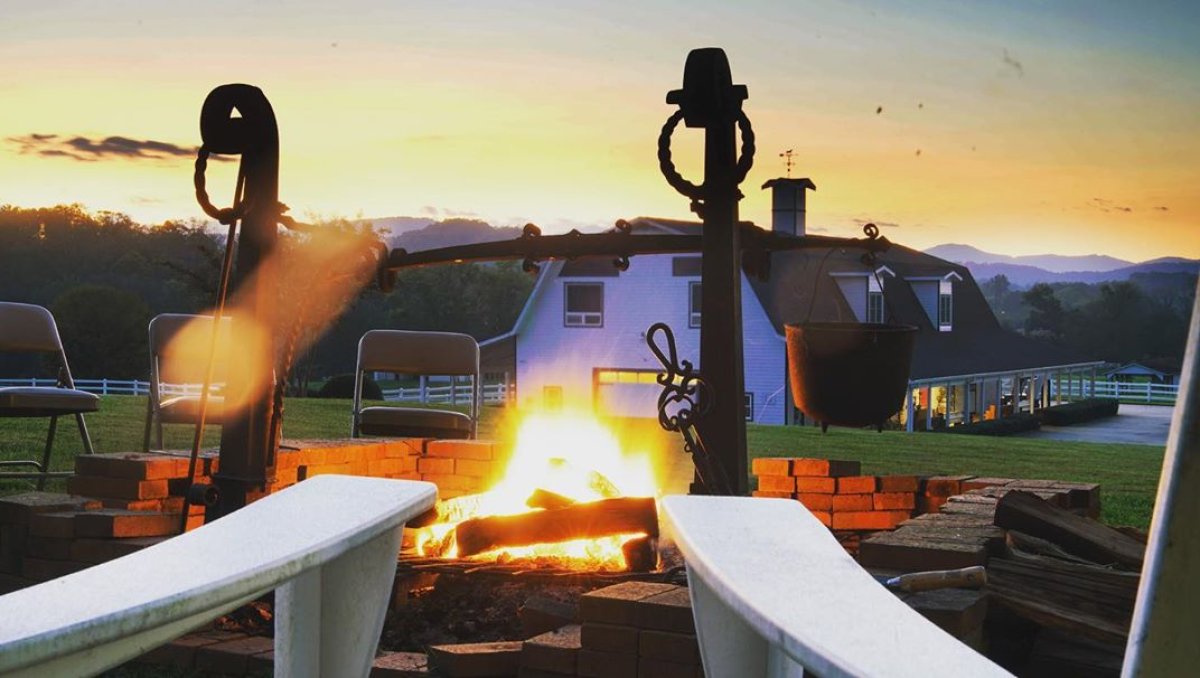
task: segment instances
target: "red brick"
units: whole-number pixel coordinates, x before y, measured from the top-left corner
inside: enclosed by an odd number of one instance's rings
[[[425,678],[430,675],[428,669],[428,657],[424,653],[406,652],[390,652],[376,658],[371,669],[370,678]]]
[[[873,495],[873,510],[913,510],[916,506],[916,495],[908,492],[881,492]]]
[[[958,475],[954,476],[936,476],[925,479],[925,494],[928,496],[939,496],[946,497],[956,495],[962,493],[962,483],[973,478],[973,476],[967,475]]]
[[[839,494],[832,496],[832,511],[839,512],[871,511],[873,509],[872,494]]]
[[[878,491],[883,492],[909,492],[916,493],[919,489],[919,480],[917,476],[913,475],[891,475],[887,476],[880,476]]]
[[[773,492],[792,493],[796,491],[796,483],[794,478],[787,476],[760,476],[758,479],[758,491]]]
[[[806,458],[794,458],[792,462],[792,475],[796,476],[817,477],[840,477],[861,475],[861,463],[856,461]]]
[[[30,492],[0,498],[0,523],[15,525],[28,525],[32,515],[40,513],[81,511],[99,508],[101,503],[95,499],[58,493],[40,492]]]
[[[751,465],[753,474],[760,477],[767,476],[786,476],[791,475],[791,460],[786,458],[770,458],[760,457],[752,460]]]
[[[351,468],[349,464],[342,463],[338,464],[302,465],[298,468],[298,479],[302,480],[320,475],[334,474],[341,475],[352,475],[350,472]]]
[[[143,480],[76,475],[67,479],[67,489],[72,494],[95,497],[107,497],[138,500],[163,498],[169,496],[168,480],[164,479],[150,480]]]
[[[773,492],[757,491],[752,491],[752,497],[767,498],[789,499],[793,498],[793,493],[787,492]]]
[[[152,480],[172,478],[186,475],[189,462],[188,457],[147,453],[111,453],[105,454],[77,455],[75,461],[75,470],[78,475],[137,480]]]
[[[700,663],[699,649],[696,636],[692,634],[683,634],[652,630],[644,630],[640,632],[639,643],[639,656],[683,664],[694,665]]]
[[[150,651],[138,658],[139,663],[172,666],[180,668],[193,668],[197,648],[218,643],[229,640],[247,637],[242,634],[218,631],[204,631],[183,636]]]
[[[588,622],[581,625],[581,646],[586,649],[637,655],[639,643],[639,630],[631,626]]]
[[[30,536],[27,541],[25,553],[30,557],[55,560],[71,560],[71,552],[72,538],[61,538],[38,536]]]
[[[804,506],[812,511],[822,511],[829,512],[832,508],[834,495],[829,494],[809,493],[798,493],[793,496],[801,502]]]
[[[224,674],[243,675],[249,667],[251,656],[272,651],[275,644],[271,638],[260,636],[247,636],[247,637],[201,646],[196,649],[194,664],[195,668]]]
[[[422,475],[427,474],[450,475],[455,473],[455,463],[454,459],[448,458],[427,458],[418,459],[418,470]]]
[[[135,537],[151,537],[173,535],[178,532],[180,516],[175,514],[127,511],[116,509],[102,509],[79,514],[75,521],[75,535],[83,537],[114,538]]]
[[[645,598],[638,602],[635,609],[635,625],[640,629],[648,629],[695,634],[695,629],[688,587],[676,587],[672,590]]]
[[[940,512],[942,506],[947,503],[948,497],[942,497],[922,495],[918,497],[918,513],[936,513]]]
[[[38,581],[46,581],[64,576],[85,569],[90,565],[71,561],[37,558],[27,556],[22,559],[21,577]]]
[[[600,623],[630,626],[635,626],[638,602],[657,595],[675,590],[675,586],[663,583],[647,582],[626,582],[592,591],[581,596],[579,600],[580,618],[584,623]]]
[[[578,658],[578,675],[582,678],[629,678],[637,676],[638,664],[638,658],[636,654],[631,654],[607,652],[585,649],[581,649]]]
[[[822,477],[796,477],[796,493],[827,494],[834,494],[836,487],[836,481],[834,478]]]
[[[889,530],[895,528],[898,524],[912,516],[910,511],[859,511],[857,512],[835,512],[832,516],[832,528],[836,530]]]
[[[990,487],[1002,487],[1015,481],[1010,478],[986,477],[978,477],[966,480],[961,483],[961,491],[965,492],[974,489],[982,489]]]
[[[170,537],[136,537],[116,539],[74,538],[71,543],[70,559],[78,562],[91,563],[98,563],[107,561],[130,554],[160,542]]]
[[[55,512],[38,514],[32,516],[29,523],[29,534],[34,536],[70,539],[74,534],[74,519],[78,512]]]
[[[522,641],[478,643],[430,646],[428,655],[430,667],[439,671],[448,678],[465,678],[495,676],[510,676],[517,673],[519,669],[522,646]]]
[[[642,656],[638,661],[638,678],[694,678],[696,674],[697,664],[685,664],[654,659]]]
[[[827,527],[831,527],[832,521],[832,513],[825,511],[810,511],[810,513],[820,522]]]
[[[493,462],[468,459],[456,459],[454,462],[454,474],[483,478],[484,479],[494,479],[498,474],[499,466]]]
[[[484,487],[482,479],[473,477],[451,474],[422,474],[422,480],[436,484],[441,492],[442,490],[472,493],[481,491]]]
[[[289,470],[295,471],[302,463],[300,450],[288,449],[280,448],[276,455],[276,469],[277,473]]]
[[[389,439],[383,441],[385,458],[401,458],[417,456],[421,456],[424,452],[427,439],[423,438],[405,438],[401,439]]]
[[[877,480],[875,476],[850,476],[837,478],[837,493],[842,494],[869,494],[875,492],[877,488]]]
[[[469,459],[483,461],[497,459],[496,450],[497,445],[494,441],[476,440],[431,440],[426,443],[424,453],[427,458]]]
[[[577,669],[577,658],[581,645],[581,629],[579,625],[569,625],[562,628],[544,633],[524,641],[520,659],[521,668],[529,668],[575,676]]]

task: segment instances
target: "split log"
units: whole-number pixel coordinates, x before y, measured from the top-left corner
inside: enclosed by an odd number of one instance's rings
[[[506,516],[495,516],[466,520],[459,524],[455,531],[459,557],[466,557],[498,548],[550,543],[623,534],[642,533],[652,537],[658,537],[658,524],[655,500],[651,498],[613,498],[559,508]]]
[[[648,572],[656,569],[658,557],[656,539],[652,537],[638,537],[626,541],[622,546],[622,550],[625,560],[627,569],[632,572]]]
[[[1020,491],[1007,493],[997,504],[994,521],[998,526],[1019,531],[1051,541],[1070,553],[1100,564],[1116,563],[1129,569],[1140,571],[1144,557],[1145,545],[1122,533],[1099,522],[1079,516],[1067,510],[1057,507],[1034,495]]]
[[[577,503],[574,499],[558,493],[539,488],[535,490],[525,502],[530,508],[539,509],[555,509],[567,507]]]

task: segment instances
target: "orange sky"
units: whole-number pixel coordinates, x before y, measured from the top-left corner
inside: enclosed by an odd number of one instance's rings
[[[197,120],[202,98],[217,84],[240,81],[262,86],[278,113],[282,146],[282,198],[300,216],[472,215],[505,225],[532,220],[550,232],[638,215],[688,217],[687,204],[657,174],[654,139],[669,110],[662,96],[679,85],[686,51],[697,46],[725,47],[737,82],[747,84],[760,155],[744,187],[743,215],[766,225],[770,206],[759,184],[785,171],[778,152],[795,149],[798,175],[812,177],[819,189],[810,199],[809,227],[850,236],[861,218],[897,225],[883,230],[894,241],[918,247],[956,241],[1002,253],[1105,253],[1135,261],[1168,255],[1200,257],[1197,112],[1200,108],[1200,51],[1195,47],[1199,10],[1187,3],[1159,2],[1151,10],[1117,2],[1005,3],[1005,7],[929,1],[895,6],[868,2],[691,3],[641,2],[631,9],[615,3],[447,2],[418,7],[389,0],[259,3],[212,0],[195,10],[144,0],[53,3],[7,0],[0,35],[0,202],[29,206],[68,202],[127,212],[144,221],[201,216],[191,197],[190,158],[147,151],[148,157],[89,152],[64,143],[78,136],[94,142],[113,136],[192,147],[199,143]],[[699,180],[699,136],[688,130],[675,150],[685,174]],[[215,201],[226,202],[233,170],[226,164],[209,181]]]

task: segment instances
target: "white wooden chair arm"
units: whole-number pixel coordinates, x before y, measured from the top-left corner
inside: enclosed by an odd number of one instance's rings
[[[287,675],[366,675],[379,637],[404,522],[434,506],[436,486],[421,482],[327,475],[319,476],[258,501],[222,519],[133,554],[61,578],[0,597],[0,675],[93,675],[144,653],[274,588],[276,592],[276,667]],[[324,674],[323,667],[337,668]]]
[[[845,676],[929,677],[934,676],[1006,676],[1010,674],[913,611],[864,570],[845,551],[832,536],[799,502],[779,499],[689,496],[670,496],[662,501],[668,531],[686,558],[694,616],[708,678],[771,676],[802,676],[805,671],[826,678]]]

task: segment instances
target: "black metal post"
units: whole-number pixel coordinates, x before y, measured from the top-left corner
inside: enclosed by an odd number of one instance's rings
[[[244,300],[232,321],[236,324],[241,319],[258,323],[265,334],[266,355],[254,368],[259,375],[228,373],[228,401],[247,403],[241,408],[228,414],[223,424],[218,471],[212,478],[220,494],[217,504],[208,508],[207,520],[217,519],[245,505],[248,493],[262,490],[274,474],[275,454],[279,440],[279,424],[272,418],[274,374],[274,315],[278,300],[277,280],[271,255],[277,241],[279,149],[278,130],[272,107],[260,88],[242,84],[228,84],[212,90],[202,107],[201,132],[204,145],[211,153],[240,154],[245,184],[243,198],[246,212],[238,238],[235,277]],[[246,284],[254,284],[253,290],[244,289]]]
[[[748,492],[748,469],[745,434],[744,387],[740,288],[742,251],[738,225],[738,201],[742,198],[738,186],[751,165],[753,153],[753,136],[741,105],[748,95],[745,86],[733,85],[727,57],[721,48],[693,49],[686,60],[683,89],[670,92],[666,102],[679,105],[679,111],[664,128],[667,144],[660,143],[660,162],[669,181],[678,191],[693,198],[693,209],[703,218],[702,245],[702,310],[700,372],[710,387],[712,401],[705,416],[696,419],[695,425],[706,448],[715,455],[730,485],[726,490],[741,496]],[[680,114],[687,127],[705,129],[705,178],[702,186],[691,185],[676,174],[670,162],[669,135]],[[736,129],[741,126],[743,146],[742,159],[736,154]],[[693,484],[693,492],[711,492],[699,482]]]

